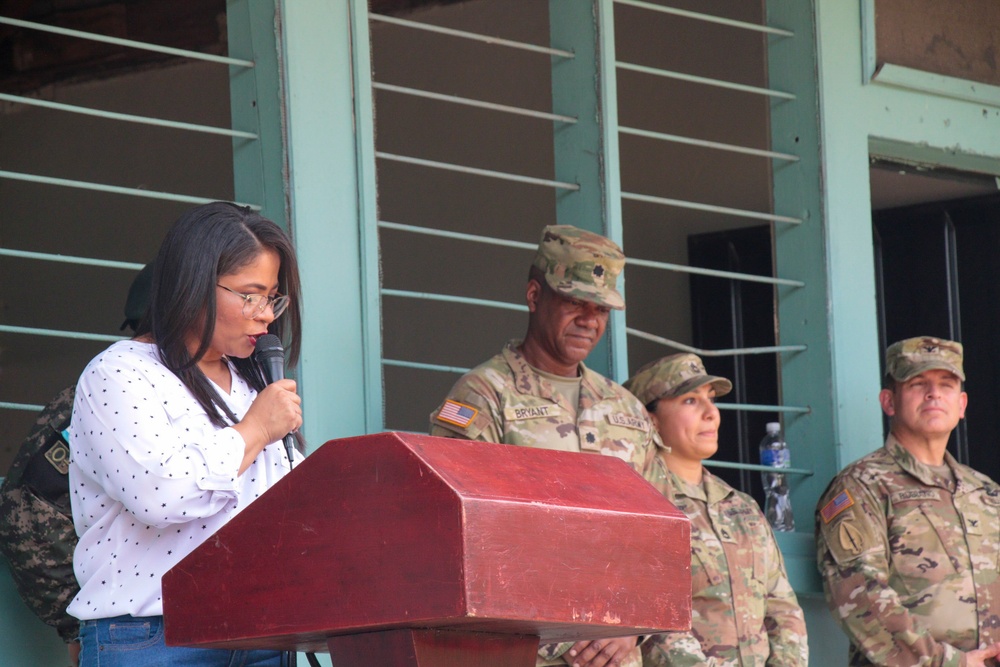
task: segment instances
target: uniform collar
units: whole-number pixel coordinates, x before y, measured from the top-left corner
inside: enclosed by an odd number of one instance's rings
[[[550,382],[543,377],[528,363],[519,349],[522,341],[517,338],[507,342],[502,351],[502,356],[511,369],[514,376],[514,386],[520,394],[539,396],[558,403],[558,394]],[[612,389],[609,380],[590,370],[581,362],[579,366],[581,379],[580,396],[580,408],[585,408],[599,401],[613,398],[617,395]],[[578,406],[572,406],[575,410]]]
[[[702,467],[703,477],[701,485],[694,485],[686,482],[663,465],[675,494],[681,495],[705,502],[709,505],[713,505],[724,500],[734,493],[734,489]]]
[[[902,469],[926,485],[950,490],[950,482],[938,475],[928,466],[919,461],[890,433],[886,439],[885,448]],[[944,463],[950,467],[954,475],[956,484],[955,494],[964,493],[984,486],[983,482],[965,466],[960,465],[954,457],[946,450],[944,454]]]

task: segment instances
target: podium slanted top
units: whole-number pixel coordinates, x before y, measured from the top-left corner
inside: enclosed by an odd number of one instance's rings
[[[382,433],[329,441],[163,577],[167,643],[177,645],[322,650],[327,637],[399,628],[453,629],[538,636],[544,642],[642,634],[690,627],[690,526],[683,514],[618,458],[399,433]]]

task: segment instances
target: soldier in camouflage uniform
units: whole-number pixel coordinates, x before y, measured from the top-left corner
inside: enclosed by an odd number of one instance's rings
[[[528,331],[523,341],[510,341],[498,355],[464,375],[451,390],[442,405],[431,414],[430,434],[434,435],[578,452],[590,452],[619,457],[644,474],[655,459],[658,439],[642,405],[621,386],[591,370],[582,363],[604,333],[610,309],[624,309],[624,300],[615,287],[625,261],[621,250],[607,238],[566,225],[545,227],[530,273],[525,295],[529,309]],[[634,637],[547,645],[541,646],[537,665],[561,665],[638,667],[642,660]]]
[[[33,428],[22,443],[0,488],[0,551],[7,560],[19,595],[38,618],[55,629],[68,647],[71,663],[76,664],[79,651],[77,619],[66,613],[67,606],[79,590],[73,568],[73,551],[78,541],[73,522],[69,496],[68,477],[69,451],[65,433],[70,423],[75,391],[75,384],[61,391],[40,413]],[[152,268],[150,263],[133,279],[125,305],[125,321],[120,328],[135,330],[148,305]]]
[[[79,589],[73,571],[72,556],[77,540],[72,520],[67,480],[69,449],[63,434],[70,421],[75,388],[68,387],[43,409],[30,433],[21,446],[0,489],[0,550],[7,559],[19,594],[35,615],[56,629],[63,641],[70,645],[76,642],[78,631],[77,620],[66,614],[66,608]]]
[[[732,389],[730,380],[707,374],[701,360],[695,354],[680,353],[644,365],[625,385],[647,408],[664,444],[649,480],[691,521],[692,631],[657,634],[643,644],[644,665],[655,667],[709,665],[717,667],[807,666],[808,652],[804,616],[787,578],[782,557],[766,519],[756,502],[706,470],[701,463],[717,451],[720,413],[714,401]]]
[[[950,434],[964,415],[968,397],[963,390],[963,349],[960,343],[921,336],[897,342],[887,349],[885,382],[879,396],[882,409],[890,418],[890,432],[884,447],[851,464],[834,479],[819,502],[816,516],[818,561],[830,609],[851,640],[850,666],[882,665],[897,667],[920,665],[973,667],[993,663],[1000,650],[1000,487],[994,481],[957,461],[945,450]]]

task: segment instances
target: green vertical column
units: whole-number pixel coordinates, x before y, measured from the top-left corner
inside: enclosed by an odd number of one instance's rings
[[[312,449],[329,439],[380,430],[382,420],[373,129],[367,4],[362,0],[330,3],[323,0],[297,0],[281,3],[282,51],[290,224],[297,247],[303,279],[304,317],[303,352],[298,374],[304,404],[305,434]]]
[[[779,212],[802,216],[802,226],[778,228],[775,238],[779,274],[808,283],[803,289],[782,288],[779,307],[782,340],[808,344],[808,352],[784,356],[782,370],[783,393],[786,402],[809,405],[811,414],[789,420],[788,437],[800,462],[816,471],[796,489],[802,500],[795,509],[797,525],[812,526],[814,502],[840,467],[881,445],[882,425],[877,400],[879,381],[874,261],[868,183],[867,139],[858,102],[839,89],[844,84],[857,87],[862,73],[861,48],[853,48],[861,34],[823,28],[822,3],[769,0],[770,23],[796,31],[795,38],[772,37],[769,51],[771,86],[796,93],[796,101],[775,102],[771,108],[773,149],[798,154],[801,162],[774,167],[775,204]],[[859,7],[829,3],[851,17],[848,25],[859,26]],[[845,58],[833,57],[833,53],[851,54]]]
[[[773,170],[775,213],[802,218],[800,226],[774,222],[776,273],[783,278],[804,281],[805,287],[777,286],[780,344],[807,344],[807,351],[784,353],[780,361],[782,400],[787,404],[809,406],[808,414],[786,413],[784,421],[794,467],[815,470],[811,477],[793,479],[792,500],[798,532],[812,533],[815,502],[838,467],[833,446],[836,436],[834,371],[831,353],[831,316],[828,301],[830,290],[827,262],[827,241],[822,204],[815,44],[811,3],[798,0],[771,0],[768,4],[768,24],[795,31],[795,37],[769,36],[769,86],[796,94],[795,100],[772,100],[771,108],[772,150],[799,155],[799,162],[775,162]]]
[[[553,57],[552,68],[553,113],[577,117],[577,123],[556,123],[554,134],[555,177],[559,181],[578,183],[579,191],[557,191],[556,210],[558,224],[570,224],[602,234],[621,244],[622,234],[617,129],[617,98],[615,74],[613,4],[610,0],[583,1],[579,0],[549,0],[550,39],[552,47],[574,52],[575,58]],[[588,359],[588,364],[597,371],[620,380],[627,376],[627,352],[624,314],[614,310],[604,338]]]
[[[781,355],[782,400],[788,404],[809,406],[808,414],[786,414],[785,425],[794,467],[812,469],[812,477],[793,479],[792,496],[797,532],[778,535],[788,572],[806,614],[812,655],[816,664],[832,664],[847,654],[846,638],[837,628],[819,595],[822,588],[816,568],[813,531],[816,502],[832,477],[846,463],[874,447],[867,445],[881,436],[879,412],[871,409],[878,390],[878,376],[870,215],[863,208],[858,218],[857,190],[834,195],[831,188],[832,156],[854,141],[844,132],[830,132],[829,91],[830,70],[820,68],[820,63],[834,61],[820,56],[822,28],[815,3],[798,0],[767,0],[768,24],[794,31],[795,37],[769,36],[769,87],[795,93],[796,100],[774,100],[771,109],[772,150],[799,155],[798,163],[776,162],[773,169],[775,213],[801,217],[802,225],[776,224],[774,237],[777,272],[782,277],[804,281],[805,288],[778,287],[778,317],[781,343],[807,344],[807,351]],[[867,181],[866,158],[847,169],[857,180]],[[855,209],[850,218],[843,218],[838,211],[844,204]],[[851,109],[839,108],[834,120],[855,115]],[[860,66],[849,75],[860,74]]]
[[[282,129],[282,105],[275,3],[271,0],[228,0],[227,5],[227,24],[229,56],[255,62],[253,68],[230,66],[230,100],[233,129],[252,132],[258,135],[257,140],[233,138],[234,190],[236,201],[260,205],[264,216],[288,229],[288,215],[284,171],[285,139]]]
[[[874,137],[907,136],[913,144],[948,146],[949,154],[958,146],[975,146],[975,152],[981,154],[985,147],[979,137],[949,133],[950,125],[959,123],[953,107],[937,96],[915,96],[885,87],[867,84],[866,73],[872,62],[864,47],[861,26],[870,26],[869,3],[851,4],[815,0],[819,35],[819,61],[823,63],[821,101],[825,217],[828,227],[832,322],[832,347],[838,403],[836,454],[840,468],[883,445],[882,413],[878,400],[882,351],[879,347],[870,179],[869,142]],[[966,107],[972,126],[981,127],[982,107],[972,103]],[[931,137],[943,129],[946,135],[937,140]]]
[[[833,319],[843,314],[830,302],[834,289],[829,269],[830,241],[823,195],[822,145],[820,139],[819,79],[814,5],[811,0],[767,0],[767,24],[794,31],[795,37],[769,36],[769,87],[794,93],[797,99],[771,102],[772,150],[800,155],[798,163],[774,162],[773,175],[775,212],[803,218],[800,226],[775,223],[775,257],[778,276],[804,281],[805,288],[777,287],[780,344],[807,344],[807,351],[782,354],[780,361],[782,400],[787,404],[809,406],[808,414],[786,413],[784,420],[794,467],[814,470],[812,477],[792,479],[792,500],[797,532],[777,534],[789,577],[804,611],[810,640],[810,663],[817,665],[842,664],[847,652],[847,641],[824,604],[815,560],[814,515],[816,501],[839,466],[837,441],[845,415],[839,408],[836,360],[834,354]]]

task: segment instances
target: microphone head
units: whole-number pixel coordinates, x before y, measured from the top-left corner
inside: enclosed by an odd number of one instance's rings
[[[255,352],[260,359],[273,359],[277,358],[284,359],[284,351],[280,339],[275,334],[267,334],[257,339],[255,345]]]

